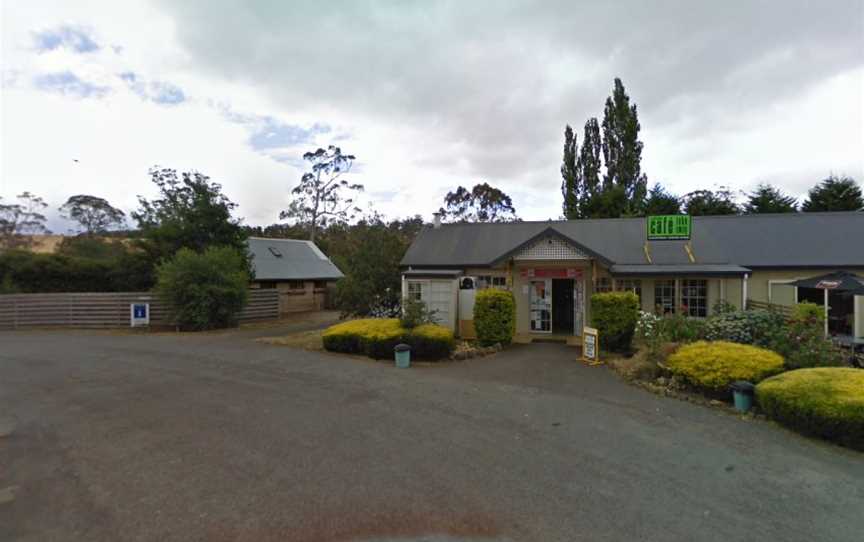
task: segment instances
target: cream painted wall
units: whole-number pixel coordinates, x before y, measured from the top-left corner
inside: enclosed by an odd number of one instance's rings
[[[864,338],[864,296],[855,296],[855,303],[856,319],[857,324],[855,333],[857,337]]]

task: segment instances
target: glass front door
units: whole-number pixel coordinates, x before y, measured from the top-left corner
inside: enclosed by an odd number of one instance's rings
[[[531,281],[530,299],[531,319],[531,332],[551,333],[552,329],[552,324],[551,320],[552,308],[551,279]]]

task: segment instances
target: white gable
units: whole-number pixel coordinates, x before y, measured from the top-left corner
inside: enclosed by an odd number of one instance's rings
[[[514,258],[516,260],[570,260],[577,259],[582,260],[589,259],[589,256],[571,244],[557,237],[551,236],[539,240],[533,244],[520,251]]]

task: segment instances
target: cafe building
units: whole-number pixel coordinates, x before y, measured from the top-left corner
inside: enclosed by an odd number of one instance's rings
[[[827,332],[841,338],[864,340],[864,212],[836,212],[693,217],[682,216],[501,223],[441,224],[438,217],[416,237],[402,261],[402,296],[421,300],[437,312],[438,321],[466,339],[473,337],[473,302],[477,291],[488,287],[512,290],[517,306],[516,340],[522,342],[555,338],[577,343],[591,315],[590,297],[595,292],[632,291],[639,297],[642,311],[706,318],[721,300],[737,308],[788,307],[806,300],[828,307]]]

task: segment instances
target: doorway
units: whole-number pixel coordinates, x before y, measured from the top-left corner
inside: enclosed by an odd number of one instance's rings
[[[552,330],[554,333],[567,334],[574,334],[574,280],[570,279],[553,279],[552,284]]]

